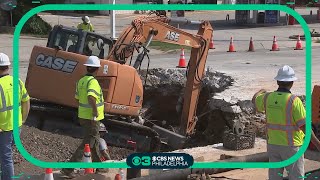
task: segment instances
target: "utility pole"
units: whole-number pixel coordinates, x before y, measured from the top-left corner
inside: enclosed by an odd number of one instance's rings
[[[111,10],[110,18],[111,32],[112,38],[115,39],[116,38],[115,33],[115,11],[113,10]],[[112,0],[112,4],[115,5],[115,0]]]

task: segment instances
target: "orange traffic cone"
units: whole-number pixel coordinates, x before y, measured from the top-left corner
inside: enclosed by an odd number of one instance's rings
[[[280,50],[277,43],[276,37],[274,36],[273,40],[272,49],[269,51],[279,51]]]
[[[53,172],[52,168],[46,168],[44,179],[45,180],[54,180],[53,176]]]
[[[209,47],[211,49],[216,49],[214,47],[213,36],[213,34],[210,40]]]
[[[179,66],[178,64],[177,68],[186,68],[186,62],[184,54],[184,48],[181,48],[181,52],[179,62]]]
[[[91,163],[92,161],[91,157],[91,153],[89,144],[85,144],[83,159],[83,162],[86,162]],[[93,168],[86,168],[85,170],[85,174],[90,174],[94,173],[93,170]]]
[[[298,39],[296,44],[296,48],[293,50],[303,50],[301,41],[300,36],[301,35],[298,35]]]
[[[250,52],[254,52],[254,48],[253,41],[252,37],[250,37],[249,49],[247,50]]]
[[[226,52],[236,52],[234,46],[233,41],[233,37],[231,37],[230,40],[229,51]]]

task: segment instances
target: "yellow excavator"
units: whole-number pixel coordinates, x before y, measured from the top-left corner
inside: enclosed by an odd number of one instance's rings
[[[75,120],[77,116],[77,104],[74,98],[76,83],[86,72],[84,64],[88,56],[95,55],[101,59],[101,67],[98,72],[97,79],[102,89],[105,101],[105,110],[106,118],[102,121],[108,129],[107,143],[115,146],[128,147],[128,142],[136,142],[137,151],[150,152],[159,151],[161,143],[166,144],[173,148],[182,148],[188,136],[194,133],[195,126],[197,122],[196,111],[199,94],[209,48],[209,43],[213,33],[213,29],[209,22],[205,21],[201,22],[197,34],[192,34],[174,27],[170,23],[191,23],[185,19],[176,20],[157,15],[147,15],[133,20],[130,26],[125,29],[116,41],[98,34],[60,25],[55,26],[49,35],[46,47],[34,46],[31,54],[26,81],[26,86],[31,98],[31,110],[37,113],[41,119],[38,124],[40,128],[49,113],[66,116],[70,114]],[[143,83],[137,71],[140,67],[142,62],[149,52],[148,47],[151,41],[158,41],[191,47],[191,54],[187,69],[187,81],[184,90],[183,105],[179,132],[173,132],[146,120],[144,124],[140,124],[138,120],[143,103]],[[138,52],[136,59],[132,59],[134,53]]]

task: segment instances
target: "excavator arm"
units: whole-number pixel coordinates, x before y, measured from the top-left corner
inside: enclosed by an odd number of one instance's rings
[[[123,31],[114,45],[107,58],[108,59],[112,59],[117,62],[122,63],[127,63],[129,57],[133,56],[135,45],[141,46],[144,43],[148,43],[148,41],[159,41],[168,43],[173,44],[180,45],[197,48],[200,48],[202,39],[201,40],[201,36],[192,34],[182,30],[174,27],[170,25],[171,23],[188,24],[192,21],[184,20],[180,20],[170,19],[166,17],[158,16],[147,16],[143,17],[140,17],[132,21],[132,24]],[[212,29],[210,25],[208,26]]]
[[[160,16],[148,16],[136,19],[135,19],[129,27],[122,32],[110,53],[108,59],[120,63],[127,64],[129,59],[133,54],[137,48],[137,46],[142,46],[144,43],[147,48],[151,41],[158,41],[185,46],[191,47],[191,56],[188,65],[186,86],[184,92],[184,99],[181,117],[180,128],[180,135],[186,136],[193,133],[197,120],[195,115],[196,113],[197,104],[201,86],[201,81],[204,71],[209,47],[209,43],[213,33],[213,29],[209,22],[205,21],[200,24],[199,27],[198,33],[195,35],[169,25],[169,23],[192,23],[187,20],[175,20]],[[134,64],[134,68],[139,68],[146,52],[141,52],[138,56]]]

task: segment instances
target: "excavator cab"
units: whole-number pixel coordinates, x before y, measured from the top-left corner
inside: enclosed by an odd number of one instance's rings
[[[142,94],[143,92],[142,83],[139,75],[134,68],[127,65],[117,63],[109,60],[107,57],[113,47],[113,40],[105,37],[99,34],[94,33],[60,25],[56,25],[50,33],[46,47],[35,46],[32,51],[30,61],[26,82],[26,86],[30,95],[38,99],[57,104],[72,107],[77,107],[77,103],[74,97],[76,82],[86,73],[86,69],[83,65],[86,61],[88,57],[93,55],[99,57],[101,61],[101,67],[98,71],[96,77],[101,87],[105,102],[105,112],[109,114],[134,115],[138,115],[142,105]],[[60,90],[60,96],[55,96],[55,88]],[[53,81],[48,82],[45,78],[55,76]]]
[[[97,56],[101,59],[105,59],[109,52],[113,46],[113,40],[100,35],[95,33],[90,32],[77,29],[72,27],[68,27],[60,25],[56,25],[50,33],[47,43],[47,47],[74,53],[81,54],[86,56],[90,56],[92,55]]]
[[[49,113],[58,116],[62,115],[67,118],[56,118],[63,121],[72,118],[77,124],[77,111],[78,103],[74,97],[77,81],[86,73],[86,69],[83,65],[89,56],[94,55],[99,57],[101,61],[101,67],[98,71],[96,77],[101,87],[104,98],[105,116],[105,120],[100,121],[107,127],[108,131],[107,142],[113,145],[123,147],[129,146],[127,140],[131,140],[142,143],[137,143],[137,149],[144,149],[153,151],[159,143],[157,133],[148,127],[142,126],[138,124],[130,123],[133,120],[131,116],[136,117],[139,115],[143,100],[143,85],[140,77],[135,68],[125,64],[120,64],[106,58],[113,47],[113,40],[94,33],[80,30],[75,28],[58,25],[50,32],[46,47],[34,46],[31,54],[26,81],[26,87],[31,98],[31,109],[37,117],[39,123],[37,126],[42,129],[47,114]]]

